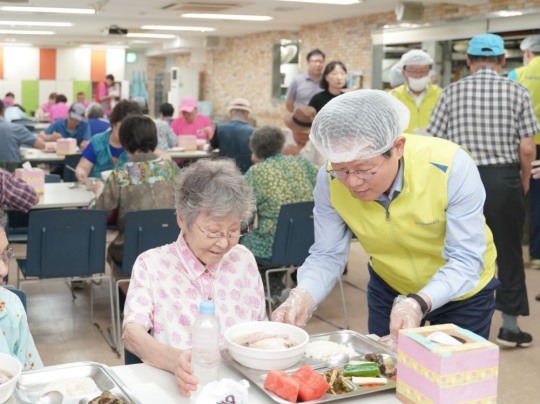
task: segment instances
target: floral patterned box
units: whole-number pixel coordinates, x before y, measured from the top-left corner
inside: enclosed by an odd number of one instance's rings
[[[499,351],[498,346],[471,332],[452,324],[429,326],[405,330],[401,330],[398,339],[398,361],[396,390],[398,399],[405,403],[435,403],[439,404],[456,403],[496,403]],[[440,332],[454,337],[464,343],[456,345],[449,345],[433,342],[429,337],[435,332]]]
[[[17,168],[15,171],[15,177],[20,179],[24,181],[29,185],[33,187],[38,194],[43,194],[44,190],[44,178],[45,174],[43,169],[37,168],[25,169],[27,168]]]

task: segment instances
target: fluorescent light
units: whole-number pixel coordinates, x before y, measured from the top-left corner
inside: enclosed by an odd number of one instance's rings
[[[28,12],[49,13],[72,14],[95,14],[95,9],[71,8],[65,8],[43,7],[34,7],[12,6],[1,6],[0,10],[4,11],[21,12]]]
[[[267,21],[273,19],[273,17],[269,16],[245,15],[218,14],[212,14],[190,13],[182,14],[181,13],[181,17],[186,18],[210,19],[227,20],[255,21]]]
[[[142,29],[151,30],[156,30],[179,31],[198,31],[202,32],[213,31],[217,30],[215,28],[207,27],[202,27],[180,26],[174,26],[152,25],[146,25],[141,27]]]
[[[8,42],[0,42],[0,47],[29,47],[34,45],[30,43],[26,43]]]
[[[359,4],[363,3],[363,0],[276,0],[279,1],[291,2],[308,3],[324,4],[337,5],[348,5]]]
[[[0,34],[4,34],[23,35],[54,35],[55,33],[56,32],[50,31],[40,31],[20,30],[0,30]]]
[[[523,15],[523,13],[519,11],[514,11],[502,10],[504,11],[499,11],[492,13],[500,17],[508,17],[519,16]]]
[[[73,23],[61,22],[44,22],[36,21],[38,22],[24,21],[0,21],[0,25],[13,26],[37,26],[60,27],[68,27],[73,26]]]
[[[121,45],[116,45],[98,44],[82,44],[78,46],[81,48],[100,49],[127,49],[128,47],[129,46]]]
[[[175,35],[171,34],[164,34],[144,33],[129,33],[125,36],[127,37],[138,38],[146,38],[167,39],[171,39],[176,37]]]

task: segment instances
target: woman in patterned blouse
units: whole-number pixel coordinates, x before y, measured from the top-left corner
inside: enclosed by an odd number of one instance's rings
[[[134,265],[124,311],[123,338],[125,347],[146,363],[174,374],[179,390],[188,397],[196,388],[198,381],[191,366],[191,326],[199,314],[199,303],[203,301],[214,301],[223,344],[223,334],[229,326],[239,323],[266,319],[264,292],[262,283],[253,254],[238,242],[254,209],[254,202],[251,190],[233,161],[225,160],[200,160],[180,171],[176,184],[176,205],[177,219],[181,232],[176,242],[144,252],[137,259]]]
[[[302,156],[285,156],[281,153],[285,140],[283,132],[279,128],[272,126],[264,126],[254,131],[250,139],[250,147],[252,151],[252,159],[255,164],[245,173],[245,179],[252,187],[257,204],[258,227],[242,239],[242,244],[252,251],[260,265],[268,265],[271,257],[278,216],[282,205],[293,203],[313,200],[313,190],[316,182],[317,170],[316,166]],[[284,286],[281,280],[280,273],[271,275],[270,286],[272,296],[279,296]]]

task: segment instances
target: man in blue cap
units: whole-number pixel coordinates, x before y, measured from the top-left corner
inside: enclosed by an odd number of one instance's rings
[[[502,312],[503,323],[497,338],[499,345],[507,347],[528,347],[532,345],[532,335],[520,330],[517,323],[517,316],[529,314],[521,241],[524,216],[523,195],[528,192],[531,172],[531,164],[536,154],[534,135],[540,131],[530,94],[524,86],[498,74],[505,63],[504,41],[499,35],[483,34],[470,39],[466,60],[473,74],[452,84],[444,90],[430,119],[427,130],[429,134],[448,139],[468,149],[475,160],[486,192],[484,211],[487,223],[493,233],[497,254],[498,276],[501,284],[496,293],[496,308]]]

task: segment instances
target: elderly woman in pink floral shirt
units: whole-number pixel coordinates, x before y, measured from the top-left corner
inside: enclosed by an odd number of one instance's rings
[[[210,300],[214,301],[222,333],[233,324],[266,319],[263,285],[254,256],[246,247],[237,244],[254,209],[254,201],[251,190],[232,160],[200,160],[181,170],[175,184],[177,220],[181,230],[178,240],[174,243],[147,251],[139,256],[134,265],[124,311],[123,336],[125,347],[148,364],[175,374],[179,391],[188,396],[196,387],[198,382],[191,367],[191,339],[190,328],[198,315],[199,302]]]

